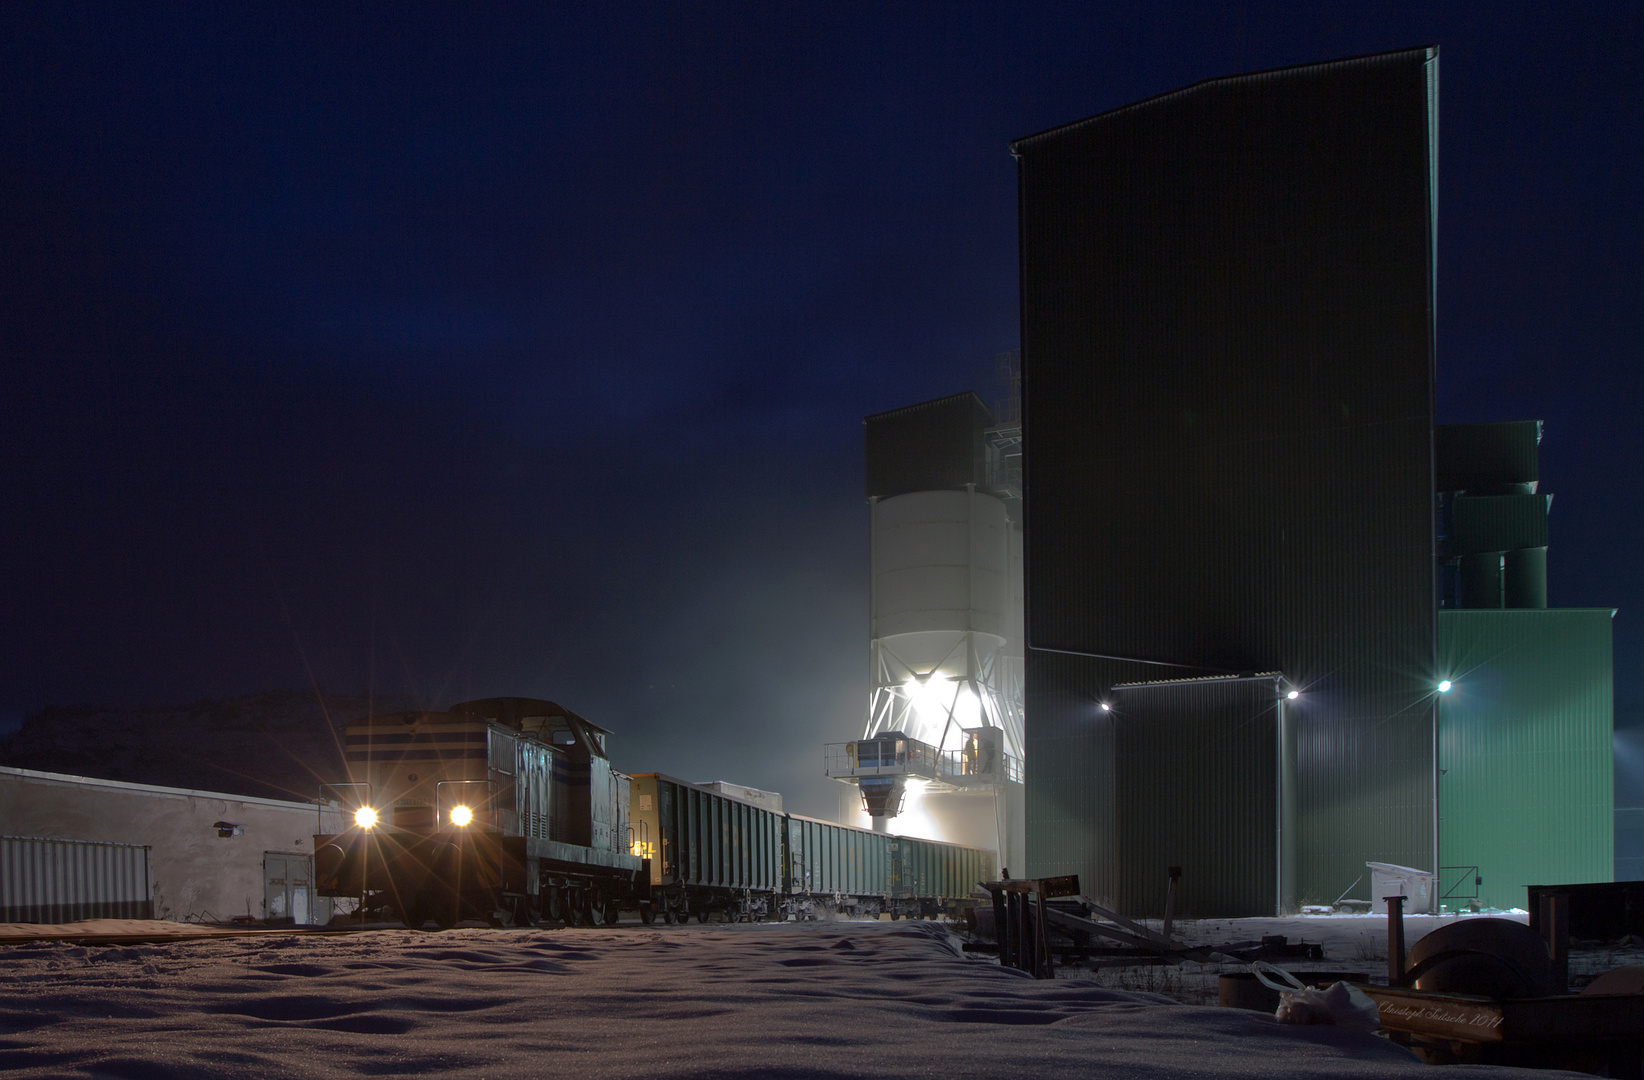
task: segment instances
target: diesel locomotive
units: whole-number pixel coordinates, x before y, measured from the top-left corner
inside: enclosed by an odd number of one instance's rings
[[[421,927],[431,919],[442,928],[473,918],[497,924],[533,925],[544,919],[576,924],[615,923],[623,911],[637,911],[642,920],[808,918],[831,912],[915,917],[951,913],[966,903],[977,882],[993,877],[993,853],[940,842],[893,836],[776,811],[706,787],[653,773],[630,777],[610,768],[605,730],[553,701],[494,697],[455,705],[446,710],[366,716],[346,724],[344,753],[351,777],[324,790],[353,824],[343,833],[315,836],[315,883],[319,895],[359,898],[363,911]]]

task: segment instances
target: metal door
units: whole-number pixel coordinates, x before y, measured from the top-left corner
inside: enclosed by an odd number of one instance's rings
[[[297,924],[312,924],[314,907],[312,860],[309,856],[272,852],[264,852],[265,920],[272,922],[287,921]]]

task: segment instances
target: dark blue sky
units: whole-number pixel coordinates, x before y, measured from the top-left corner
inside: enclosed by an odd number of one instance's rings
[[[1211,76],[1428,43],[1441,45],[1439,419],[1544,419],[1543,490],[1553,491],[1552,603],[1617,607],[1617,692],[1627,718],[1644,698],[1640,400],[1644,19],[1637,4],[1553,12],[1508,5],[843,5],[599,5],[582,18],[553,5],[56,5],[10,2],[0,13],[0,728],[41,704],[165,702],[288,685],[408,692],[435,703],[502,692],[554,696],[618,732],[617,765],[782,788],[801,811],[832,808],[818,745],[855,734],[866,696],[866,516],[860,489],[862,415],[971,387],[995,397],[994,357],[1017,344],[1015,175],[1007,140]]]

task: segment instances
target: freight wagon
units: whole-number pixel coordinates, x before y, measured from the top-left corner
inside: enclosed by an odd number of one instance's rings
[[[730,918],[813,917],[826,912],[864,916],[928,917],[955,912],[970,896],[977,883],[994,877],[993,853],[935,841],[896,836],[766,809],[733,796],[660,774],[643,774],[632,777],[630,813],[635,852],[647,857],[649,891],[641,915],[676,922],[693,915],[701,922],[716,914]]]

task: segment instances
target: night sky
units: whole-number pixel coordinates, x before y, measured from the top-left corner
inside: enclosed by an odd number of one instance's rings
[[[833,812],[819,744],[857,735],[867,700],[867,541],[859,421],[866,414],[967,389],[997,399],[996,358],[1018,342],[1015,170],[1007,140],[1210,77],[1436,42],[1441,48],[1438,409],[1441,422],[1543,418],[1542,490],[1554,493],[1549,593],[1554,606],[1615,606],[1618,724],[1644,723],[1644,452],[1640,446],[1644,151],[1644,7],[1467,5],[1005,5],[579,5],[354,5],[49,5],[11,1],[0,10],[0,733],[43,704],[154,704],[285,687],[407,695],[434,705],[498,693],[553,697],[613,730],[617,767],[776,787],[803,813]],[[1618,761],[1644,778],[1643,727],[1618,740]],[[1644,781],[1617,789],[1618,805],[1644,804]]]

